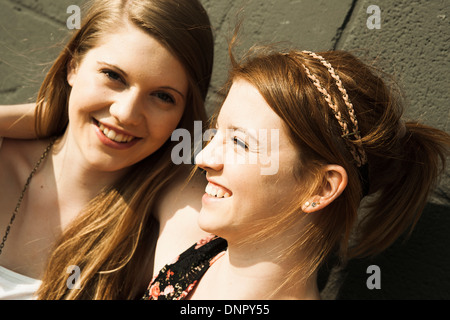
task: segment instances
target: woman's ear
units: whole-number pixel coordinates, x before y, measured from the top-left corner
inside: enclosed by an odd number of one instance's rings
[[[78,69],[77,71],[78,65],[72,58],[67,67],[67,80],[68,84],[72,87],[75,81],[75,79]]]
[[[328,165],[324,167],[324,182],[317,194],[311,196],[310,200],[307,201],[302,207],[303,212],[308,213],[312,213],[320,210],[326,207],[342,194],[346,187],[348,182],[348,178],[346,170],[342,166],[336,165]]]

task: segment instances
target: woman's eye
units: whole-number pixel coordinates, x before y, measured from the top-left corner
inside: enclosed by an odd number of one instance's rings
[[[161,100],[166,103],[174,104],[175,103],[175,99],[170,94],[163,92],[158,92],[153,95],[155,96]]]
[[[111,70],[102,70],[102,73],[106,75],[110,80],[123,82],[123,80],[120,74]]]
[[[233,137],[233,142],[234,144],[239,146],[245,149],[246,150],[248,150],[248,148],[247,144],[238,138],[237,137]]]

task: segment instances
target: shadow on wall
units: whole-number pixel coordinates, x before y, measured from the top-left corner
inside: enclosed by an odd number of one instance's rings
[[[361,299],[450,299],[450,236],[447,228],[450,224],[450,199],[449,195],[444,195],[448,205],[428,203],[415,229],[408,239],[404,237],[399,239],[383,253],[371,259],[357,259],[350,261],[344,269],[330,274],[326,267],[321,270],[319,283],[324,299],[336,299],[340,300]],[[379,289],[369,289],[367,283],[373,273],[366,270],[372,265],[379,266]],[[333,284],[329,285],[324,289],[327,280]]]

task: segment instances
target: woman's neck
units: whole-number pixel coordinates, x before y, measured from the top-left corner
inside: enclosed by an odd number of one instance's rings
[[[66,141],[64,135],[60,140],[55,143],[51,156],[48,162],[48,169],[53,171],[50,175],[54,177],[54,185],[56,189],[61,215],[61,220],[71,220],[75,214],[77,214],[104,188],[113,184],[118,179],[125,174],[126,170],[111,172],[99,170],[88,165],[86,160],[81,157]]]
[[[192,296],[193,299],[235,299],[239,300],[254,299],[281,299],[285,300],[290,299],[320,299],[315,274],[306,281],[295,279],[285,282],[288,275],[294,266],[298,265],[298,258],[285,259],[281,262],[279,257],[283,254],[274,246],[274,242],[266,241],[266,243],[246,245],[235,245],[229,242],[226,254],[211,266],[200,282],[199,286]]]

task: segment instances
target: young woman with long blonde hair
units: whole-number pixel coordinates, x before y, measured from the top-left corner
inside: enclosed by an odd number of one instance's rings
[[[194,120],[206,121],[204,105],[212,70],[213,56],[213,37],[208,15],[198,0],[94,0],[86,13],[80,29],[75,31],[46,76],[38,94],[35,127],[39,140],[17,140],[4,138],[0,150],[0,224],[1,228],[0,283],[2,298],[79,299],[131,299],[141,296],[152,274],[155,242],[159,227],[152,214],[159,198],[172,180],[181,179],[186,168],[174,165],[171,159],[172,142],[170,136],[174,129],[183,128],[193,132]],[[77,282],[69,282],[68,278],[73,270],[80,270]],[[8,118],[2,126],[4,136],[15,136],[17,131],[7,132]],[[25,132],[23,136],[32,136],[34,132]]]

